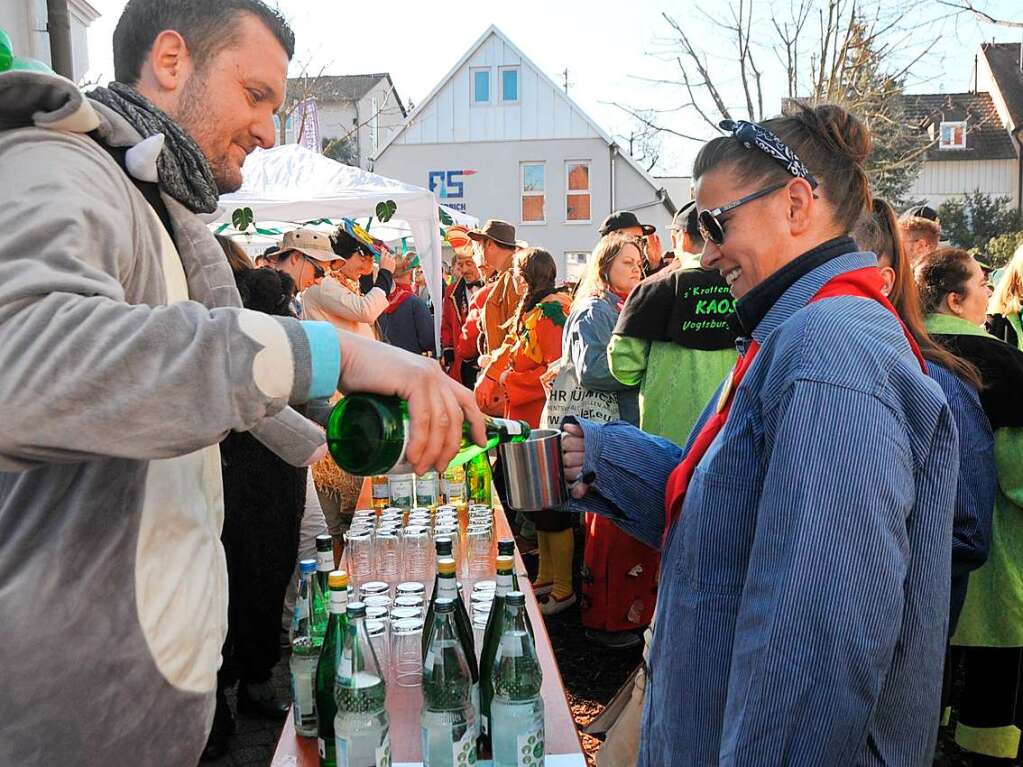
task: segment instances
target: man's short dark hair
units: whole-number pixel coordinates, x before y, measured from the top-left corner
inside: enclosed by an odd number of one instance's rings
[[[134,86],[140,78],[143,64],[159,34],[166,30],[175,30],[184,39],[197,70],[202,70],[215,54],[234,43],[237,16],[244,13],[252,14],[266,26],[281,44],[290,60],[294,53],[295,40],[293,31],[280,13],[259,0],[129,0],[118,22],[113,35],[114,71],[116,81]]]

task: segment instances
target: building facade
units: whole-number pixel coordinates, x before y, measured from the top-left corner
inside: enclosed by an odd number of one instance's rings
[[[11,39],[16,55],[36,59],[51,65],[49,34],[47,30],[48,16],[46,0],[0,0],[0,27],[6,30]],[[85,0],[68,0],[71,30],[72,58],[74,80],[79,83],[89,69],[87,29],[101,14]]]
[[[519,239],[552,252],[563,278],[580,274],[597,239],[600,222],[614,209],[634,210],[642,222],[654,224],[665,242],[674,208],[670,195],[618,147],[616,143],[501,32],[492,25],[381,148],[374,162],[375,172],[431,189],[443,204],[484,219],[499,218],[515,224]]]
[[[318,138],[319,150],[340,161],[368,170],[372,169],[372,159],[383,145],[398,129],[406,116],[406,112],[388,72],[361,75],[327,76],[289,78],[288,94],[284,109],[285,121],[283,134],[278,120],[278,143],[304,143],[309,145],[307,132]],[[308,102],[315,102],[315,108],[305,109]]]
[[[991,196],[1008,196],[1018,209],[1023,201],[1023,165],[1020,160],[1023,129],[1023,66],[1019,44],[985,43],[975,56],[973,89],[966,93],[938,94],[917,94],[905,96],[905,113],[930,139],[925,161],[909,194],[910,199],[926,201],[935,208],[947,200],[978,189]]]

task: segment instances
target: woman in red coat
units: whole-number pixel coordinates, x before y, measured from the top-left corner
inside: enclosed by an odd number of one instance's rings
[[[534,428],[538,428],[541,413],[546,401],[546,393],[541,381],[551,365],[561,359],[562,334],[571,300],[567,294],[557,291],[555,284],[557,273],[553,258],[546,250],[531,248],[516,254],[513,270],[514,278],[523,297],[510,323],[508,338],[498,356],[503,356],[503,364],[492,365],[497,370],[494,374],[504,391],[506,400],[504,416],[508,418],[526,421]]]

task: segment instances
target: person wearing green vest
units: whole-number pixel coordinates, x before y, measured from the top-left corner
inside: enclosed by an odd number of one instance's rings
[[[672,223],[671,232],[676,266],[647,279],[636,288],[623,307],[608,349],[610,369],[613,376],[623,384],[640,387],[640,429],[667,438],[679,445],[685,445],[692,429],[710,398],[736,362],[735,333],[728,321],[734,309],[734,301],[723,277],[717,272],[699,268],[699,256],[704,244],[696,222],[696,203],[692,201],[679,210]]]
[[[944,247],[926,256],[916,267],[927,331],[941,344],[979,369],[984,385],[978,393],[994,433],[997,485],[987,563],[970,574],[965,601],[951,643],[963,660],[964,683],[959,703],[955,742],[974,755],[973,764],[1016,764],[1019,755],[1023,708],[1020,692],[1023,664],[1023,427],[1023,408],[1019,408],[1019,393],[1023,388],[1023,352],[984,331],[990,289],[980,264],[965,250]],[[1013,315],[1018,323],[1018,309]]]

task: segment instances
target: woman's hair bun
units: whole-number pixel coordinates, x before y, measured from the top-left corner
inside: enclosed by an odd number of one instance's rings
[[[815,133],[837,153],[845,157],[852,164],[863,165],[873,149],[873,141],[869,130],[857,117],[840,105],[834,104],[824,104],[813,106],[801,105],[794,116],[803,123],[807,128]]]

